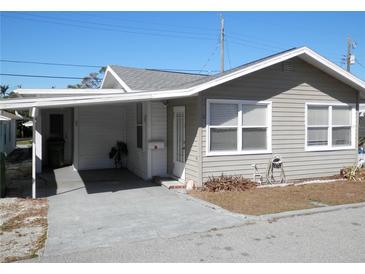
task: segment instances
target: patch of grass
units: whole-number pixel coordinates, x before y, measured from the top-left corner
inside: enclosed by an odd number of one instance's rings
[[[9,256],[4,258],[4,262],[7,263],[9,263],[21,260],[25,260],[35,258],[39,255],[33,254],[27,254],[29,255],[21,256]]]
[[[40,209],[32,209],[25,212],[17,215],[4,222],[0,227],[0,231],[5,232],[13,231],[13,230],[24,227],[25,226],[29,227],[34,226],[45,226],[47,223],[46,219],[43,212],[47,210],[43,208],[38,208]],[[28,221],[31,218],[34,217],[35,218]]]
[[[47,230],[48,226],[47,219],[48,205],[46,199],[15,199],[14,202],[3,204],[0,209],[6,211],[8,216],[0,227],[0,234],[7,233],[12,236],[6,243],[2,243],[2,249],[0,249],[0,261],[5,262],[13,262],[19,260],[30,259],[38,256],[38,251],[44,247],[47,236]],[[17,244],[17,238],[19,239],[20,236],[22,244],[17,246],[15,245],[12,247],[9,243]],[[18,231],[23,228],[22,232]],[[33,231],[37,231],[35,235]],[[33,226],[36,230],[32,229]]]
[[[207,201],[222,207],[226,209],[237,213],[253,215],[258,215],[274,213],[318,207],[313,201],[323,204],[330,205],[335,205],[365,202],[365,182],[356,182],[339,181],[331,183],[311,184],[297,186],[293,186],[269,188],[262,188],[250,189],[243,192],[232,191],[224,192],[191,191],[190,195]]]

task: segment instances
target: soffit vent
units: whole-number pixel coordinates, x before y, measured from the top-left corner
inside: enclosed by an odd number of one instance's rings
[[[294,70],[294,66],[293,62],[287,61],[282,63],[284,73],[285,72],[293,72]]]

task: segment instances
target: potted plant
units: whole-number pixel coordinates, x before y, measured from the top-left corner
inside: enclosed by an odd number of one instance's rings
[[[125,143],[121,141],[117,141],[116,146],[114,146],[112,147],[110,152],[109,153],[109,157],[110,159],[114,159],[114,164],[115,168],[119,168],[118,167],[122,168],[123,166],[123,161],[122,161],[124,157],[128,156],[128,149],[126,143]]]

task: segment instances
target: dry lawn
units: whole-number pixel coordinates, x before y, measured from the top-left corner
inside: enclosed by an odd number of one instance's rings
[[[19,260],[32,258],[36,256],[38,252],[44,245],[47,235],[47,218],[48,204],[46,199],[38,199],[34,200],[30,199],[10,198],[0,199],[0,262],[10,262]]]
[[[328,205],[335,205],[365,202],[365,182],[358,182],[336,181],[338,182],[301,185],[294,186],[267,188],[258,188],[247,190],[242,192],[234,191],[219,192],[193,191],[189,193],[194,197],[202,199],[231,211],[238,213],[252,215],[258,215],[282,212],[287,211],[305,209]]]

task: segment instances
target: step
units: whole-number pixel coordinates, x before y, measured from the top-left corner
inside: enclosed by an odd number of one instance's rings
[[[168,189],[181,189],[186,187],[185,183],[179,182],[178,180],[171,178],[158,178],[155,182],[167,188]]]

